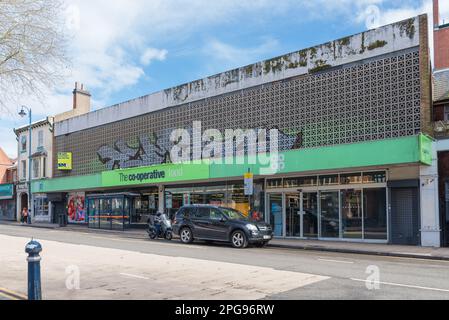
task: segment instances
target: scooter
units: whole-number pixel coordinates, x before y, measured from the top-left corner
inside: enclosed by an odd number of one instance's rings
[[[162,238],[168,240],[172,240],[173,236],[173,231],[171,223],[167,216],[164,214],[159,213],[152,219],[149,220],[148,233],[151,240]]]

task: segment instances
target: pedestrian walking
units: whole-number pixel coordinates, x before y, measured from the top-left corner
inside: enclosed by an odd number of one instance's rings
[[[28,209],[29,208],[25,207],[22,209],[21,216],[21,223],[23,224],[27,222],[28,216]]]

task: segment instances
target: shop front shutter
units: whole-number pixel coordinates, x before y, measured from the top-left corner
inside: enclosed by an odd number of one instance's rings
[[[419,203],[418,199],[419,193],[417,188],[393,188],[391,191],[392,200],[391,198],[391,228],[392,244],[403,245],[420,245],[420,234],[419,227],[420,229],[419,214]]]

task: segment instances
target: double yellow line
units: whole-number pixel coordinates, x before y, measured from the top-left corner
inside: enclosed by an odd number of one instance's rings
[[[14,300],[25,300],[29,299],[27,297],[23,295],[0,287],[0,296],[7,298],[5,299]]]

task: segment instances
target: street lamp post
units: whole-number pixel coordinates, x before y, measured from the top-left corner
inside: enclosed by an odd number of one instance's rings
[[[21,110],[18,114],[22,117],[24,117],[28,114],[25,110],[25,108],[28,112],[29,120],[29,129],[28,127],[29,135],[29,139],[28,144],[29,142],[28,167],[28,175],[27,179],[28,187],[28,212],[27,223],[31,225],[31,215],[32,209],[31,211],[32,204],[31,183],[31,174],[32,168],[31,170],[32,160],[32,145],[31,147],[32,139],[32,109],[25,106],[22,106]]]

